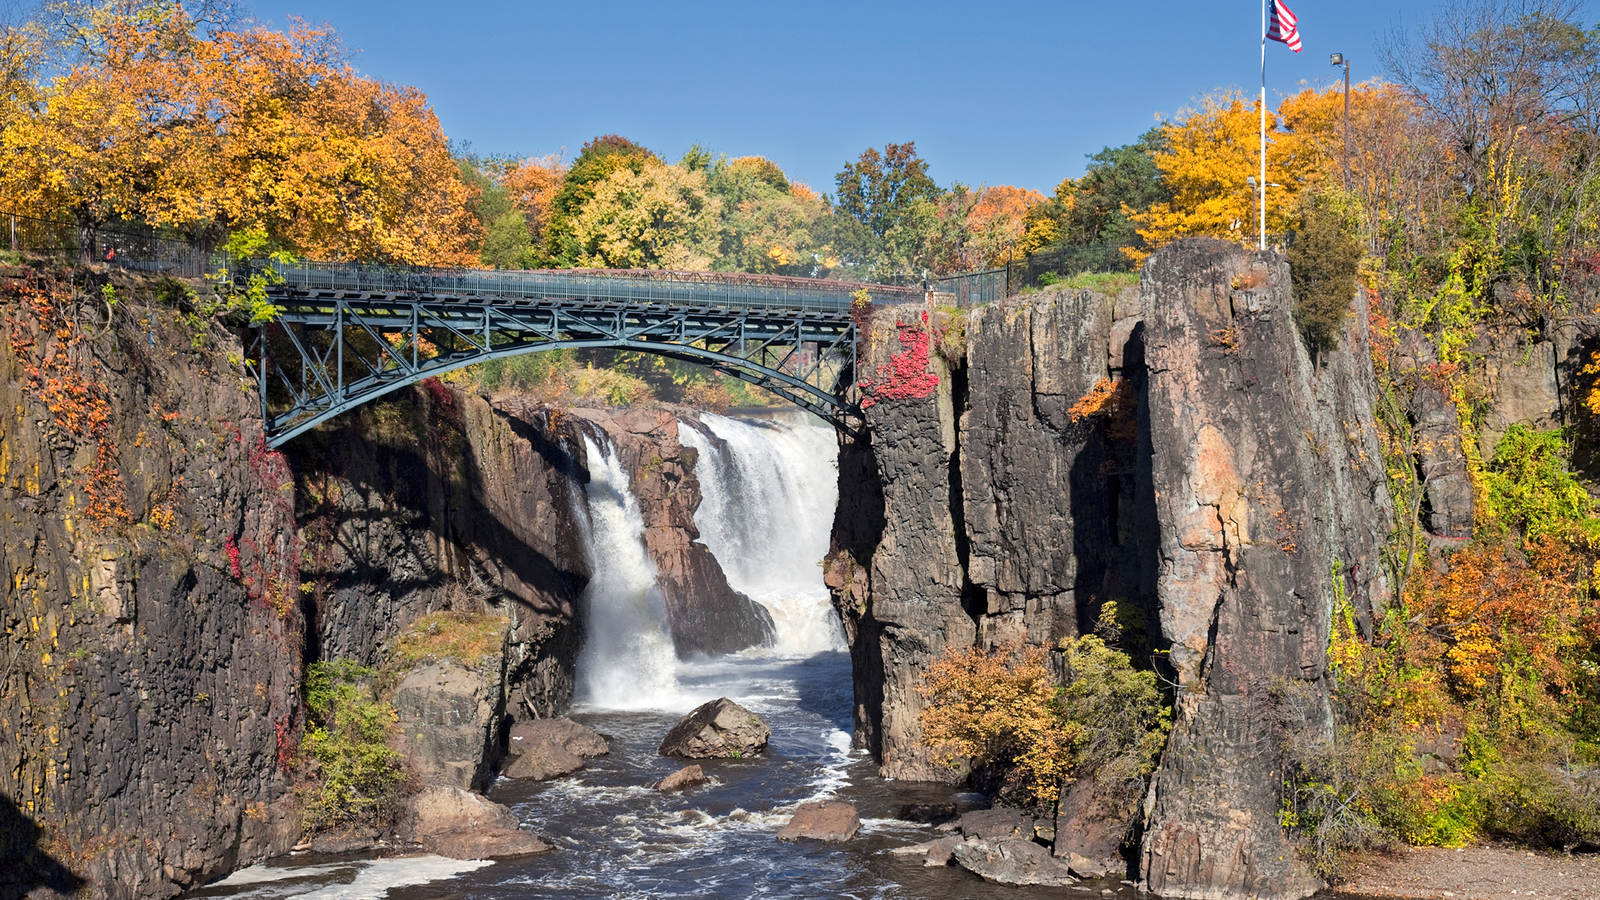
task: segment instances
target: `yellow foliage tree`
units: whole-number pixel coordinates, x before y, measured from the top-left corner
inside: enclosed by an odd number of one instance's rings
[[[705,270],[711,266],[718,235],[721,202],[707,192],[705,173],[651,161],[637,172],[627,167],[617,168],[596,186],[594,194],[572,223],[572,233],[579,249],[578,264],[591,267]]]
[[[1259,176],[1259,105],[1247,102],[1237,91],[1203,97],[1198,108],[1186,112],[1165,128],[1166,147],[1153,155],[1172,198],[1130,215],[1148,246],[1153,249],[1185,236],[1209,236],[1248,243],[1258,228],[1257,198],[1248,181]],[[1267,182],[1276,186],[1267,190],[1267,231],[1280,232],[1289,227],[1297,195],[1324,175],[1319,156],[1307,150],[1299,136],[1278,130],[1279,116],[1268,113]]]

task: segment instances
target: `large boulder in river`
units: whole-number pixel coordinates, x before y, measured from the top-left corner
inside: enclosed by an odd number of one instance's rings
[[[542,718],[517,722],[510,731],[508,749],[513,758],[501,773],[505,778],[542,780],[572,773],[584,767],[584,758],[608,754],[610,748],[608,740],[592,729],[566,718]]]
[[[395,691],[393,702],[398,718],[395,743],[423,781],[481,790],[487,787],[493,770],[496,743],[503,719],[504,706],[499,653],[491,660],[470,668],[450,659],[420,665],[406,674]]]
[[[1054,832],[1053,854],[1059,859],[1067,860],[1074,871],[1083,876],[1098,877],[1125,873],[1128,865],[1122,854],[1122,847],[1131,830],[1140,794],[1138,787],[1130,787],[1125,781],[1103,786],[1096,777],[1077,779],[1062,791],[1058,804]]]
[[[1066,862],[1055,859],[1045,847],[1026,839],[1010,838],[994,841],[970,839],[954,846],[951,853],[956,863],[988,881],[1009,885],[1065,886],[1076,882]]]
[[[759,716],[726,698],[719,698],[700,706],[677,723],[664,738],[659,751],[663,755],[691,758],[739,758],[753,755],[762,751],[770,738],[770,728]]]
[[[860,819],[857,809],[851,804],[839,801],[811,801],[799,805],[790,821],[778,831],[777,836],[779,840],[794,840],[805,838],[831,842],[849,841],[860,828]]]
[[[550,850],[550,846],[532,834],[521,829],[515,815],[507,808],[472,792],[446,785],[429,785],[412,798],[403,820],[402,833],[428,852],[459,859],[479,859],[526,855]]]

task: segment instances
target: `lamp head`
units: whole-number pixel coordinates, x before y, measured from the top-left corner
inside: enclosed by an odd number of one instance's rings
[[[1341,52],[1335,52],[1330,55],[1330,61],[1333,66],[1339,66],[1347,64],[1344,56]]]

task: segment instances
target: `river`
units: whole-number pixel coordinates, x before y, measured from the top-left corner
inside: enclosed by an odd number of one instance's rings
[[[601,435],[588,440],[591,480],[584,493],[588,542],[596,573],[585,599],[593,613],[577,672],[578,698],[571,717],[612,738],[612,751],[573,776],[540,783],[498,780],[489,796],[511,807],[528,828],[556,846],[554,852],[491,864],[426,856],[392,859],[296,856],[254,866],[191,897],[440,898],[929,898],[935,900],[1077,896],[1133,897],[1133,889],[1114,881],[1047,891],[996,886],[956,868],[928,868],[885,851],[941,835],[934,827],[900,818],[911,804],[982,802],[945,786],[884,781],[867,755],[851,749],[851,665],[820,574],[836,497],[835,439],[829,429],[794,414],[748,419],[703,416],[702,430],[681,428],[683,442],[701,451],[697,471],[704,497],[695,522],[734,586],[764,605],[774,617],[774,644],[732,656],[680,662],[672,652],[651,562],[642,547],[642,521],[627,478]],[[680,793],[662,795],[649,786],[681,765],[655,749],[673,722],[701,702],[725,695],[762,715],[773,729],[768,751],[755,758],[703,762],[709,784]],[[843,844],[776,841],[775,832],[800,801],[838,798],[856,804],[864,822],[858,838]]]

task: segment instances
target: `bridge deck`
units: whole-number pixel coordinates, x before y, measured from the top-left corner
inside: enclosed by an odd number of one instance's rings
[[[273,294],[315,296],[325,292],[427,298],[479,299],[500,302],[574,301],[592,305],[615,304],[823,313],[849,313],[856,293],[864,290],[874,303],[895,303],[919,300],[923,295],[921,288],[765,275],[644,270],[510,270],[400,269],[350,264],[308,263],[288,264],[269,263],[283,281],[271,289]]]

